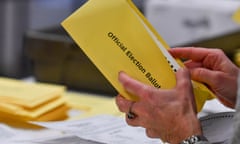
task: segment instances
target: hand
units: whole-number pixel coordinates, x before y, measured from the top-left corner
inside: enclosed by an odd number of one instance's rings
[[[216,95],[221,102],[226,106],[233,108],[235,107],[237,94],[237,82],[239,70],[239,68],[232,63],[224,53],[222,50],[218,49],[196,48],[192,48],[189,47],[185,48],[173,48],[168,51],[175,57],[178,58],[188,59],[185,62],[186,67],[190,69],[192,79],[206,84]]]
[[[126,117],[126,121],[129,125],[134,126],[140,126],[146,128],[146,133],[149,137],[154,138],[160,138],[164,141],[169,142],[172,144],[178,143],[181,141],[194,134],[202,134],[201,129],[199,121],[196,115],[196,108],[190,76],[189,72],[185,69],[180,69],[176,74],[177,83],[175,89],[158,89],[148,85],[146,85],[138,81],[133,79],[126,74],[122,72],[119,75],[119,80],[122,84],[125,90],[130,93],[134,95],[139,97],[139,101],[135,102],[129,101],[124,98],[119,94],[116,98],[116,103],[120,111],[127,113],[131,104],[133,104],[131,110],[134,114],[138,115],[134,119],[130,119]]]

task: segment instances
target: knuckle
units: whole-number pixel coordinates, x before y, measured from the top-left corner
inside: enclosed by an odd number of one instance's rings
[[[118,108],[121,112],[125,112],[126,110],[127,105],[126,102],[122,101],[124,100],[118,96],[116,99],[116,103]]]
[[[216,72],[213,76],[212,74],[212,79],[215,80],[211,82],[217,85],[222,83],[222,74],[218,72]]]
[[[157,136],[157,135],[154,131],[150,129],[146,129],[145,134],[146,132],[146,135],[150,138],[156,138]]]

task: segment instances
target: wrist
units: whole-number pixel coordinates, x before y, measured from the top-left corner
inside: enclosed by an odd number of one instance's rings
[[[208,142],[207,138],[205,136],[201,135],[193,135],[189,137],[181,142],[179,143],[182,144],[197,144],[199,142]]]

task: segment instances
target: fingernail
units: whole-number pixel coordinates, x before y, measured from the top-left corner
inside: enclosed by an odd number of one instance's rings
[[[121,70],[118,74],[118,80],[121,84],[121,75],[125,73],[122,71]]]

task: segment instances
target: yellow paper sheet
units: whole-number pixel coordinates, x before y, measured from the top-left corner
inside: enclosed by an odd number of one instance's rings
[[[25,117],[27,120],[31,120],[36,119],[42,115],[49,112],[58,107],[65,104],[66,102],[67,101],[63,98],[59,98],[50,102],[33,109],[25,109],[25,108],[18,105],[15,105],[7,103],[0,103],[0,113],[2,112],[6,114],[11,116],[11,115],[15,117],[19,117],[21,120],[22,118],[20,117]]]
[[[20,106],[28,108],[33,108],[45,103],[54,99],[59,98],[63,95],[65,91],[65,87],[64,86],[48,84],[40,83],[27,83],[19,80],[7,78],[0,77],[0,102],[5,103],[20,105]]]
[[[172,88],[176,85],[175,73],[183,64],[173,58],[168,52],[169,47],[168,46],[152,27],[149,23],[130,0],[90,0],[85,4],[62,23],[63,26],[66,30],[87,55],[104,75],[111,83],[115,87],[117,91],[128,99],[137,100],[135,96],[131,95],[124,90],[118,80],[118,72],[123,71],[132,77],[142,82],[153,86],[157,88]],[[215,97],[204,85],[194,82],[194,88],[198,110],[200,111],[206,100]]]
[[[118,109],[115,103],[115,98],[109,97],[102,95],[84,93],[66,92],[64,96],[68,101],[68,105],[73,109],[81,111],[79,114],[72,117],[69,117],[69,120],[74,120],[84,118],[101,114],[108,114],[117,116],[121,116],[122,114]]]
[[[236,23],[240,24],[240,9],[239,7],[233,15],[232,18]]]
[[[21,111],[18,113],[10,113],[6,111],[0,111],[0,120],[1,122],[10,121],[20,122],[35,121],[54,121],[63,120],[68,118],[67,113],[67,112],[69,109],[68,105],[64,104],[61,105],[48,111],[45,112],[47,113],[42,113],[42,114],[37,116],[33,114],[29,114],[29,112],[25,111]],[[2,109],[2,106],[1,107]]]

